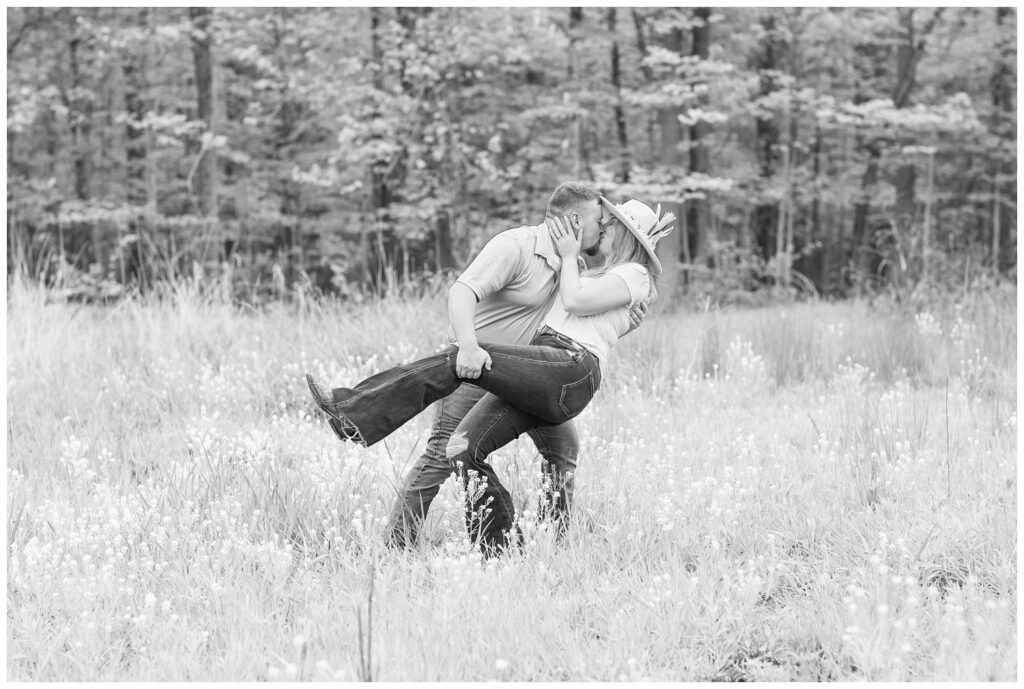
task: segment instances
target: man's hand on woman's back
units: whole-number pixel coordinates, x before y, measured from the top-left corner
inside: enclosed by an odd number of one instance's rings
[[[648,300],[645,299],[639,302],[630,308],[628,315],[630,323],[630,328],[623,334],[628,334],[640,326],[645,319],[648,308]]]

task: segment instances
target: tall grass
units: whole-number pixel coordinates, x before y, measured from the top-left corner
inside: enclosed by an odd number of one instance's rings
[[[881,383],[890,384],[901,379],[924,385],[937,385],[949,377],[970,377],[974,367],[1016,375],[1016,295],[1003,291],[976,293],[954,305],[939,304],[916,311],[855,301],[836,304],[817,302],[759,310],[742,309],[706,310],[702,313],[657,320],[624,342],[624,349],[639,354],[624,368],[645,373],[650,381],[665,380],[666,365],[690,376],[719,379],[741,364],[745,344],[762,360],[774,387],[832,378],[843,364],[865,365]],[[995,392],[990,384],[986,392]]]
[[[66,304],[15,278],[8,298],[8,678],[14,680],[616,680],[1010,680],[1016,678],[1016,424],[1015,293],[985,293],[912,311],[851,303],[656,315],[618,346],[599,396],[577,421],[582,443],[572,527],[562,542],[535,514],[539,458],[527,439],[505,447],[492,459],[522,509],[524,552],[482,562],[466,536],[454,482],[444,485],[416,550],[394,553],[380,544],[400,476],[424,446],[427,414],[371,449],[340,445],[311,408],[301,375],[307,371],[340,385],[444,344],[444,303],[439,291],[354,304],[308,298],[254,309],[231,306],[223,290],[195,281],[109,307]]]

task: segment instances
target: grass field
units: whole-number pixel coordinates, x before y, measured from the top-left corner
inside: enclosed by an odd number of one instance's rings
[[[1017,676],[1016,293],[991,291],[917,310],[856,302],[655,315],[616,349],[603,389],[577,422],[582,438],[573,524],[562,543],[531,511],[540,481],[539,459],[528,439],[509,446],[492,459],[522,509],[525,551],[483,562],[465,536],[456,486],[447,482],[432,511],[421,547],[403,554],[382,548],[382,533],[400,477],[424,446],[429,413],[371,449],[340,444],[314,411],[302,377],[306,370],[333,384],[352,383],[375,370],[434,351],[443,342],[444,302],[437,294],[353,305],[308,300],[256,310],[235,308],[184,283],[161,299],[131,300],[107,307],[49,303],[43,290],[9,283],[7,334],[8,680],[1015,680]]]

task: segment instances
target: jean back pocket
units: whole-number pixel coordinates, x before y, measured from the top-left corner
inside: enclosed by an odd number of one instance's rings
[[[559,402],[559,406],[568,419],[575,417],[588,405],[595,393],[594,381],[592,373],[588,372],[585,377],[573,383],[563,385],[561,391]]]

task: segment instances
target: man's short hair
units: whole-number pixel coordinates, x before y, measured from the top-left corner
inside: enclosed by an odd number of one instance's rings
[[[550,217],[558,217],[566,215],[589,203],[595,203],[599,198],[599,194],[581,182],[563,182],[555,189],[548,202],[546,209],[546,215]]]

